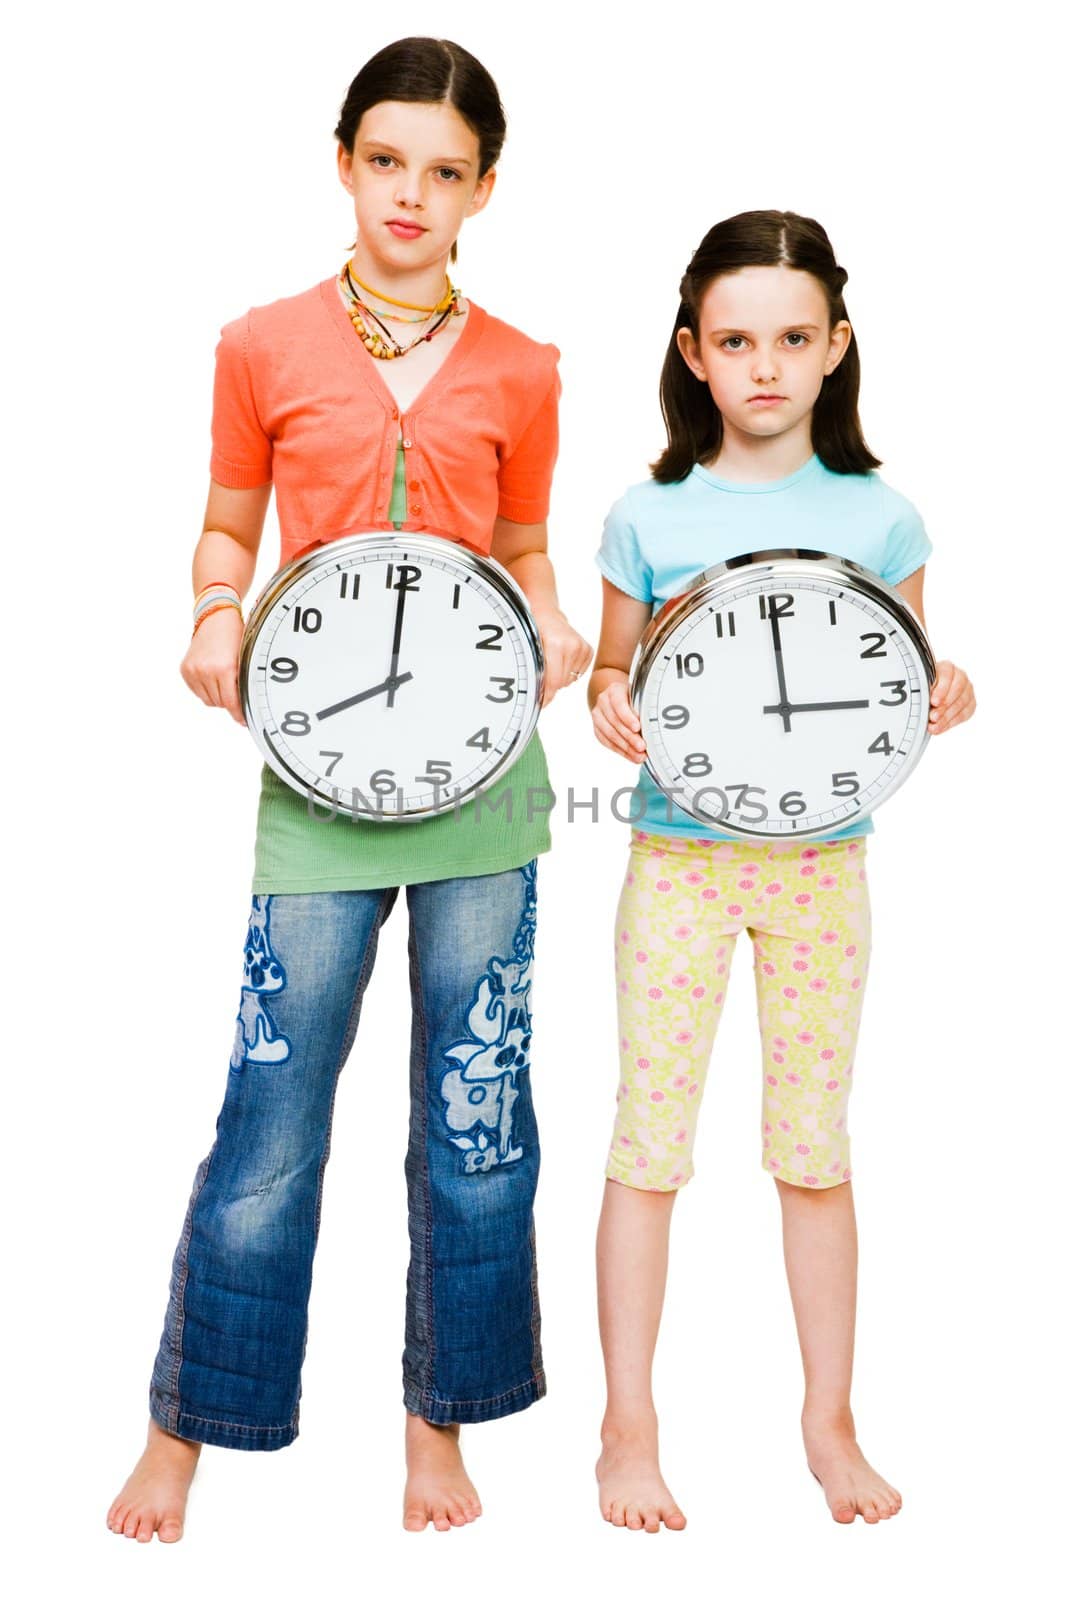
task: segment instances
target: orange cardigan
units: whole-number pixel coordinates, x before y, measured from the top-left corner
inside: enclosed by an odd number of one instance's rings
[[[497,514],[522,524],[545,521],[558,443],[559,351],[554,345],[538,343],[469,301],[461,333],[441,366],[403,416],[353,328],[332,277],[304,292],[255,309],[224,326],[217,346],[212,427],[211,476],[223,486],[246,489],[274,481],[284,565],[309,548],[360,529],[391,529],[388,515],[399,428],[404,440],[409,519],[404,530],[438,533],[488,555]]]

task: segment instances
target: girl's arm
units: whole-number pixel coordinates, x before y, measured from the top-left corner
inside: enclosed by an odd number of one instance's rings
[[[490,555],[507,568],[528,599],[540,633],[545,655],[545,670],[541,706],[548,706],[558,689],[570,687],[588,666],[592,656],[591,646],[572,627],[559,607],[553,568],[547,553],[547,523],[519,524],[498,516],[495,522]]]
[[[270,483],[248,489],[231,489],[211,480],[202,533],[193,556],[192,573],[194,595],[211,582],[230,583],[243,599],[253,579],[258,550],[271,491]],[[228,606],[208,617],[198,628],[181,663],[181,675],[192,691],[207,705],[226,708],[238,723],[246,725],[239,698],[238,663],[244,625],[240,613]]]
[[[928,726],[931,735],[942,733],[968,719],[974,713],[976,702],[973,687],[966,673],[948,660],[937,662],[937,675],[929,697],[931,707]],[[922,595],[925,564],[895,588],[916,613],[924,629],[926,625],[922,602]]]
[[[602,578],[603,600],[601,635],[588,690],[588,699],[597,739],[608,748],[638,763],[645,759],[646,748],[640,733],[640,722],[631,704],[628,686],[629,671],[637,645],[652,614],[652,604],[636,599],[619,589],[606,578]]]

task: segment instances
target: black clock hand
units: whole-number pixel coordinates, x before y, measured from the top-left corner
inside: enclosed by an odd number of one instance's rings
[[[791,714],[810,711],[833,710],[861,708],[869,708],[870,700],[852,700],[847,701],[793,704],[788,709]],[[777,705],[763,707],[764,712],[777,714],[782,708]]]
[[[413,675],[410,671],[400,675],[391,675],[380,683],[370,688],[321,710],[315,714],[317,720],[321,720],[386,691],[391,695],[388,704],[392,705],[392,696],[396,687],[412,679]]]
[[[790,720],[792,708],[789,704],[784,671],[779,624],[777,615],[772,603],[770,610],[770,620],[774,645],[775,661],[780,697],[779,705],[765,709],[781,714],[783,721],[783,730],[787,733],[791,731]]]
[[[386,681],[389,686],[388,691],[387,705],[392,708],[396,684],[395,680],[397,671],[403,622],[406,587],[403,580],[405,572],[401,571],[397,600],[392,646],[392,654],[390,666],[390,677]]]

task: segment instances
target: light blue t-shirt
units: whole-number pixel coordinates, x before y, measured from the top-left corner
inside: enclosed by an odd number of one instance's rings
[[[774,548],[806,548],[841,556],[860,564],[894,587],[923,565],[933,548],[916,507],[874,473],[839,474],[828,470],[816,454],[790,476],[768,482],[737,482],[718,477],[698,464],[681,483],[661,484],[651,478],[628,489],[608,513],[596,562],[605,577],[623,592],[653,605],[653,613],[706,569],[738,555]],[[689,817],[663,793],[642,767],[630,804],[629,821],[651,832],[722,839],[731,837]],[[869,816],[833,835],[842,838],[873,832],[873,821]]]

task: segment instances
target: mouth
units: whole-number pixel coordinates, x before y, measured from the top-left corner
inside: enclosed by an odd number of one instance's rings
[[[406,219],[395,218],[387,221],[386,226],[397,238],[412,239],[419,237],[427,230],[421,226]]]
[[[764,394],[759,394],[749,397],[747,404],[761,406],[774,405],[785,402],[788,397],[782,395]]]

